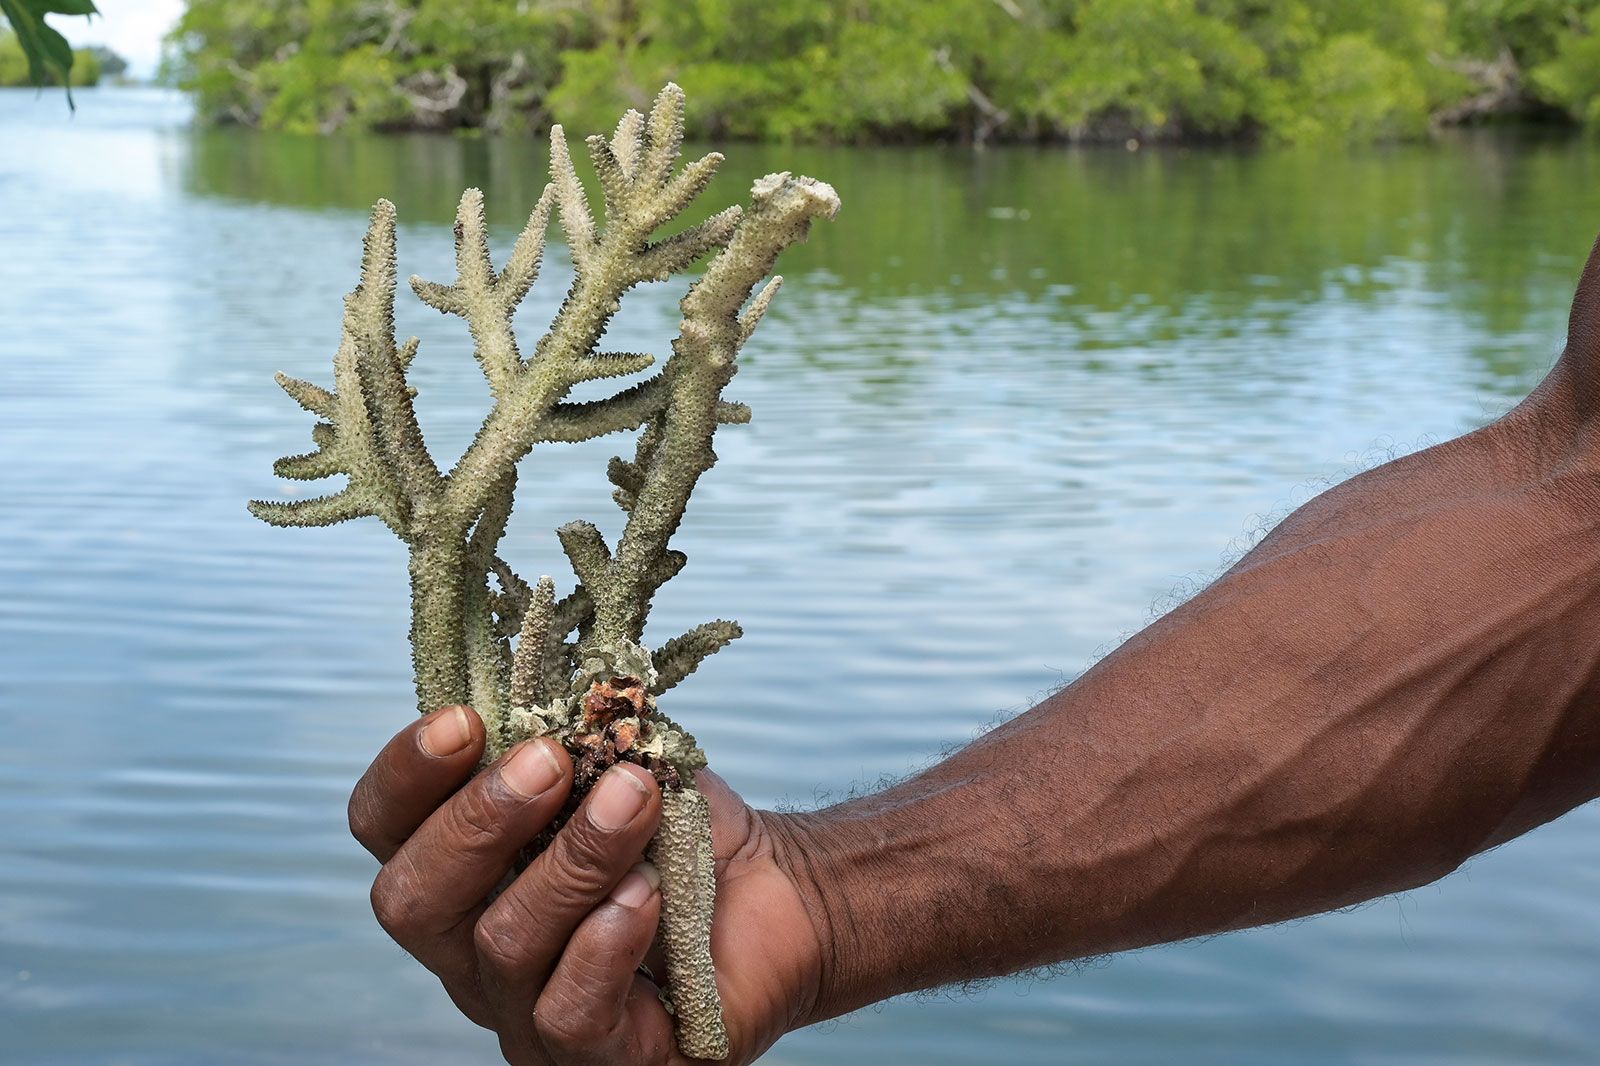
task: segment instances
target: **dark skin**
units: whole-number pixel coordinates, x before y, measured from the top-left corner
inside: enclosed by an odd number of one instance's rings
[[[710,772],[700,778],[711,800],[719,885],[713,944],[735,1063],[750,1062],[785,1032],[908,991],[1082,957],[1292,919],[1418,886],[1600,794],[1600,245],[1580,280],[1565,351],[1548,377],[1522,404],[1488,427],[1360,475],[1302,506],[1206,591],[1137,635],[1061,692],[928,770],[884,792],[806,815],[755,811]],[[622,765],[604,804],[597,789],[551,847],[492,904],[484,903],[514,858],[559,809],[570,783],[570,762],[551,744],[550,784],[528,800],[508,785],[542,759],[529,745],[469,782],[483,744],[482,724],[465,709],[446,708],[402,731],[375,760],[350,801],[353,832],[384,864],[372,893],[384,929],[439,977],[464,1013],[497,1032],[511,1064],[679,1064],[668,1017],[638,965],[645,960],[660,909],[651,869],[637,867],[660,813],[649,775]]]

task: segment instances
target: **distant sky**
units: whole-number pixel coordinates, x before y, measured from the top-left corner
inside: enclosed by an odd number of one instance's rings
[[[184,0],[94,0],[102,15],[89,20],[80,17],[50,16],[48,21],[76,47],[98,44],[106,45],[129,61],[133,77],[147,77],[153,74],[160,57],[161,41],[184,11]]]

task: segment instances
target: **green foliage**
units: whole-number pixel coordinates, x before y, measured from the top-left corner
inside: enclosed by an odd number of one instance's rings
[[[1547,108],[1590,126],[1600,126],[1600,3],[1565,0],[1466,0],[1451,7],[1450,31],[1470,54],[1504,57],[1520,73],[1526,72],[1518,87],[1529,106]]]
[[[1367,36],[1358,34],[1340,34],[1325,42],[1307,56],[1293,89],[1293,104],[1278,127],[1279,134],[1294,139],[1391,140],[1418,136],[1426,131],[1428,113],[1426,89],[1410,67]]]
[[[174,72],[180,84],[197,92],[203,111],[214,119],[302,132],[399,126],[433,128],[469,126],[499,129],[544,125],[540,104],[548,91],[561,49],[589,33],[590,19],[568,4],[506,4],[491,0],[426,0],[405,4],[368,5],[336,0],[297,0],[241,3],[234,0],[193,0],[172,34],[178,53]]]
[[[1592,5],[1576,4],[1569,0],[1458,0],[1450,6],[1450,33],[1467,54],[1490,56],[1507,48],[1529,67],[1547,60],[1555,54],[1560,40],[1578,27],[1583,9]]]
[[[1085,129],[1111,116],[1122,118],[1135,129],[1155,133],[1180,123],[1195,133],[1223,133],[1237,129],[1259,113],[1267,57],[1238,25],[1211,13],[1193,0],[1087,0],[1078,10],[1076,30],[1068,45],[1066,69],[1046,99],[1053,119],[1073,129]]]
[[[1561,35],[1549,60],[1535,67],[1532,73],[1533,84],[1545,100],[1567,111],[1574,117],[1590,125],[1600,127],[1600,6],[1596,6],[1583,18],[1580,30]]]
[[[26,56],[16,35],[0,28],[0,87],[23,87],[35,84]],[[69,75],[69,87],[86,87],[98,84],[105,72],[103,55],[108,54],[120,61],[113,53],[104,53],[102,49],[76,49]],[[49,69],[47,76],[50,82],[59,83],[53,67]]]
[[[193,0],[176,33],[187,83],[213,118],[294,130],[383,127],[541,129],[557,121],[581,131],[600,129],[619,108],[648,104],[650,88],[671,77],[691,90],[690,133],[704,137],[845,142],[941,139],[1098,140],[1254,137],[1280,141],[1363,141],[1421,138],[1437,123],[1546,109],[1600,125],[1600,3],[1555,0],[898,0],[527,0],[523,2],[422,0],[376,5],[324,0]]]
[[[84,51],[74,51],[64,37],[45,21],[46,14],[59,14],[88,17],[98,13],[91,0],[0,0],[0,14],[10,26],[10,31],[0,43],[0,85],[41,85],[53,82],[67,88],[68,104],[72,107],[71,86],[94,84],[100,74],[98,60],[91,62]],[[17,54],[22,58],[26,76],[18,77],[15,72]],[[82,64],[75,72],[75,61]]]

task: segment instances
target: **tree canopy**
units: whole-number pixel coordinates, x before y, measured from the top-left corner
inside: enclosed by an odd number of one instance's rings
[[[400,128],[536,130],[559,120],[581,130],[598,129],[622,107],[642,105],[669,78],[689,90],[691,132],[702,136],[844,142],[923,139],[1082,140],[1243,138],[1384,140],[1422,137],[1437,125],[1508,116],[1600,124],[1600,3],[1565,0],[931,0],[399,0],[359,4],[332,0],[193,0],[174,34],[176,71],[209,119],[297,131]]]

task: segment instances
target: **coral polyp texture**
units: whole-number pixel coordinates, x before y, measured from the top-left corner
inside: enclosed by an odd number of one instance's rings
[[[769,306],[782,278],[766,279],[783,249],[806,238],[812,219],[833,217],[839,201],[831,186],[807,177],[773,173],[754,182],[748,208],[732,207],[667,237],[654,236],[707,188],[724,157],[714,152],[679,168],[684,94],[669,83],[646,116],[630,109],[610,137],[592,136],[586,143],[604,195],[604,219],[595,220],[560,126],[551,131],[550,180],[501,270],[493,266],[480,191],[464,193],[455,222],[456,279],[448,284],[410,279],[422,302],[465,321],[494,399],[478,434],[450,471],[442,473],[423,441],[406,376],[419,342],[397,342],[395,207],[379,200],[365,240],[359,283],[347,297],[332,390],[282,375],[276,380],[297,403],[321,419],[312,430],[315,451],[278,460],[274,471],[293,480],[346,476],[342,490],[307,500],[250,503],[252,514],[277,526],[322,526],[365,515],[380,518],[410,548],[411,640],[419,712],[466,703],[482,716],[488,735],[485,766],[525,738],[554,736],[575,759],[572,809],[609,765],[626,760],[648,769],[663,788],[662,822],[648,853],[661,872],[662,914],[659,936],[667,966],[662,998],[674,1012],[679,1048],[691,1057],[719,1058],[729,1053],[709,945],[715,891],[709,808],[694,779],[707,760],[691,735],[660,712],[656,700],[741,633],[733,621],[710,621],[649,650],[642,633],[655,592],[684,567],[685,556],[669,546],[699,477],[716,462],[711,442],[719,424],[747,422],[750,410],[722,398],[741,350]],[[528,584],[502,557],[500,547],[517,489],[518,463],[536,445],[578,441],[639,429],[632,458],[614,457],[606,470],[626,526],[613,547],[590,521],[571,521],[556,531],[577,581],[560,599],[550,576]],[[624,294],[639,282],[663,280],[711,257],[680,303],[682,319],[670,356],[655,373],[601,400],[570,401],[569,392],[582,382],[641,374],[655,362],[649,354],[600,352],[600,341]],[[537,277],[551,213],[558,213],[576,270],[566,301],[528,356],[519,348],[511,317]]]

